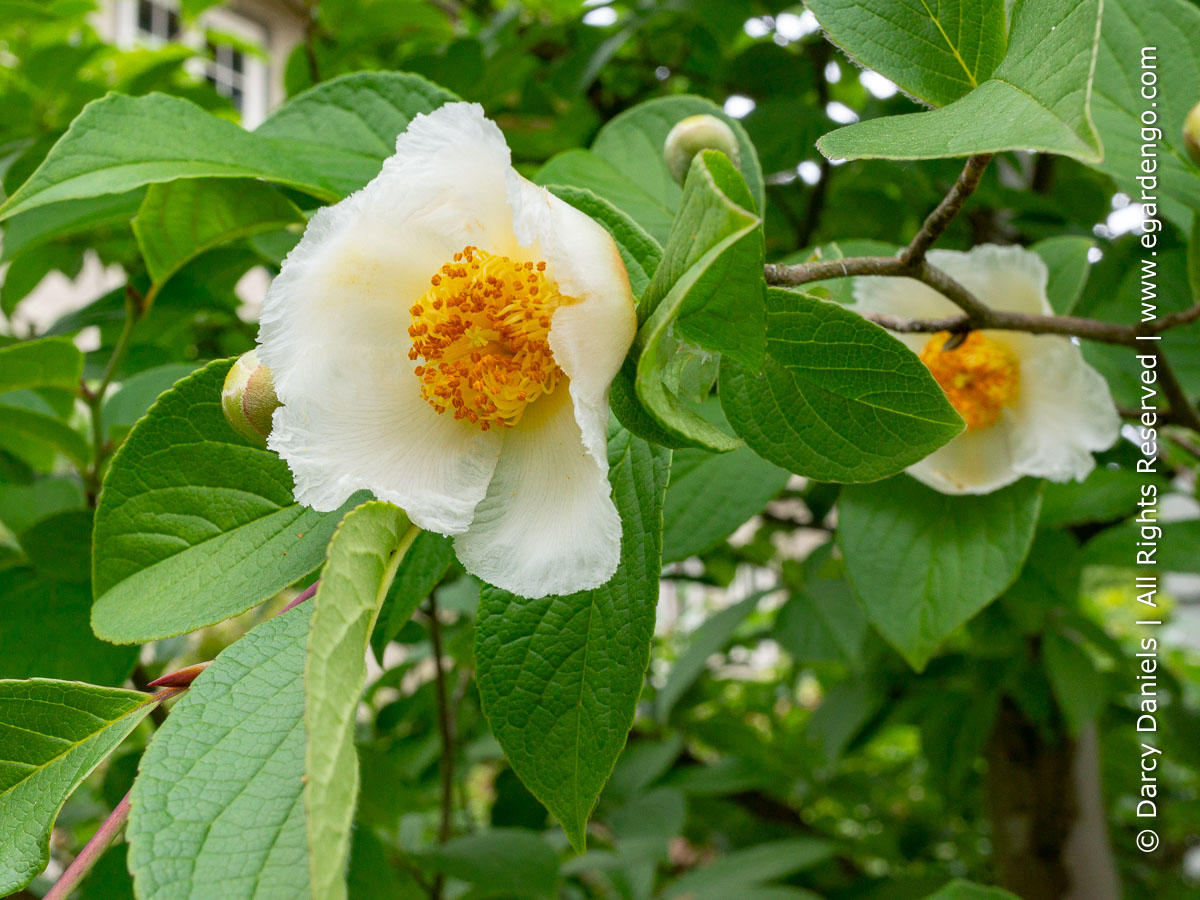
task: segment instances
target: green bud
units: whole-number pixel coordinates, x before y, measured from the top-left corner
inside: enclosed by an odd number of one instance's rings
[[[736,166],[741,165],[738,141],[733,131],[727,123],[710,114],[699,114],[682,119],[669,132],[664,145],[664,158],[673,177],[679,182],[683,182],[695,155],[706,148],[724,152]]]
[[[260,446],[264,446],[272,427],[272,413],[281,405],[275,393],[271,370],[262,364],[253,350],[241,356],[234,364],[227,375],[222,392],[222,408],[229,423],[237,432]]]
[[[1183,138],[1188,153],[1195,165],[1200,166],[1200,104],[1197,104],[1186,117],[1183,128]]]

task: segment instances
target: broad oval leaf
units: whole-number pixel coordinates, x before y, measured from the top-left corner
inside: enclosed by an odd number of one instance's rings
[[[261,181],[234,179],[185,179],[150,186],[132,224],[148,272],[154,284],[161,284],[188,261],[210,249],[238,238],[273,230],[304,221],[304,217],[292,202],[276,189]]]
[[[293,484],[287,465],[274,454],[252,446],[230,428],[221,411],[220,392],[231,360],[213,362],[161,396],[115,455],[105,479],[96,516],[92,623],[97,636],[119,643],[142,642],[188,632],[243,612],[318,568],[342,512],[321,513],[299,506],[292,496]]]
[[[359,785],[359,770],[354,739],[355,717],[367,673],[365,655],[379,611],[401,561],[419,532],[399,508],[373,500],[348,513],[333,538],[313,603],[314,610],[308,636],[304,681],[306,734],[305,757],[305,800],[312,900],[330,900],[347,897],[346,872],[351,847],[351,828]]]
[[[6,895],[27,885],[48,864],[50,832],[63,803],[88,774],[124,740],[150,710],[155,701],[146,694],[73,682],[34,679],[26,681],[0,680],[0,796],[0,893]]]
[[[924,0],[917,3],[894,0],[864,4],[855,0],[812,0],[807,4],[833,42],[855,60],[892,80],[905,92],[935,107],[954,101],[987,80],[1004,55],[1006,40],[1006,12],[1004,0]]]
[[[360,73],[329,80],[295,97],[252,133],[210,114],[186,99],[155,93],[135,98],[112,93],[87,105],[28,180],[0,208],[0,220],[53,203],[127,192],[144,185],[184,178],[262,178],[299,189],[325,200],[336,200],[361,186],[378,172],[381,161],[393,152],[395,138],[417,113],[428,112],[456,97],[418,76],[401,73]]]
[[[83,368],[84,356],[68,338],[46,338],[40,340],[21,342],[0,348],[0,392],[34,388],[53,387],[77,391]]]
[[[477,897],[496,896],[535,900],[554,897],[559,868],[556,853],[540,835],[532,831],[514,828],[494,828],[483,832],[457,837],[422,854],[420,858],[424,867],[477,887],[468,896]]]
[[[609,583],[592,591],[528,600],[485,585],[476,619],[475,652],[481,704],[494,734],[518,776],[561,823],[575,849],[583,852],[587,820],[627,738],[647,666],[658,598],[663,498],[668,474],[669,452],[651,446],[622,429],[609,438],[610,479],[623,527],[620,568]]]
[[[1092,122],[1090,102],[1100,23],[1101,0],[1018,0],[1013,8],[1011,35],[1006,56],[989,79],[955,102],[933,111],[878,118],[843,127],[819,139],[817,148],[830,159],[866,158],[911,159],[954,157],[1011,150],[1035,150],[1069,156],[1091,164],[1103,158],[1103,149]]]
[[[884,482],[843,488],[840,501],[838,538],[849,578],[874,627],[914,668],[920,671],[947,636],[1002,593],[1018,577],[1034,537],[1041,500],[1041,481],[1028,478],[997,492],[980,496],[948,496],[935,491],[905,475]]]
[[[877,480],[896,473],[929,454],[961,432],[964,424],[924,365],[908,348],[880,327],[837,304],[776,288],[767,291],[768,316],[767,363],[759,373],[728,359],[723,360],[720,379],[721,405],[735,431],[760,456],[797,474],[823,481],[858,482]]]
[[[140,773],[134,785],[128,832],[130,865],[141,900],[180,900],[202,896],[218,896],[225,900],[248,900],[265,897],[308,897],[308,873],[303,796],[304,756],[304,640],[311,613],[308,603],[262,623],[224,651],[195,680],[156,733],[140,762]]]

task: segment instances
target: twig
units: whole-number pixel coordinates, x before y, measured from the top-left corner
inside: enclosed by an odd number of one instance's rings
[[[117,837],[126,824],[130,811],[130,794],[127,793],[50,890],[42,900],[66,900]]]
[[[319,586],[320,580],[318,579],[291,601],[280,611],[280,615],[305,602],[313,597],[317,591]]]
[[[900,253],[900,259],[907,264],[914,264],[924,259],[925,255],[959,212],[967,199],[977,187],[987,166],[992,158],[992,154],[981,154],[968,158],[964,168],[950,191],[927,218],[908,246]]]
[[[1194,431],[1200,432],[1200,415],[1187,396],[1176,374],[1161,350],[1157,349],[1153,353],[1156,357],[1156,368],[1163,395],[1168,402],[1168,408],[1175,422]]]

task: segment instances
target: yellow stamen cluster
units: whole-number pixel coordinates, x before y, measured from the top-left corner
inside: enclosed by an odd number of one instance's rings
[[[1003,409],[1016,401],[1019,387],[1019,360],[1007,346],[974,330],[958,346],[951,349],[943,349],[952,334],[940,331],[932,337],[921,352],[920,359],[927,366],[953,406],[966,422],[968,430],[979,430],[997,423]]]
[[[468,246],[430,278],[430,290],[409,309],[412,317],[410,359],[423,361],[415,369],[423,396],[439,413],[452,412],[455,419],[466,420],[486,431],[494,426],[515,426],[528,404],[553,390],[563,375],[547,343],[552,314],[559,305],[567,301],[547,275],[545,262],[517,261]]]

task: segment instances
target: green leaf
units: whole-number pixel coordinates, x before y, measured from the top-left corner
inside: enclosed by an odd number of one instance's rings
[[[84,778],[111,753],[149,712],[155,702],[141,693],[69,682],[35,679],[27,681],[0,681],[0,803],[0,821],[5,822],[0,834],[0,894],[6,895],[27,885],[48,864],[50,831],[62,805]]]
[[[41,247],[14,257],[4,274],[3,282],[0,286],[0,312],[10,318],[20,302],[38,287],[51,272],[60,272],[72,279],[78,275],[82,261],[82,248],[64,243],[57,243]]]
[[[780,289],[767,291],[768,327],[768,361],[758,374],[726,358],[721,364],[721,405],[736,433],[760,456],[794,473],[823,481],[848,482],[872,481],[897,473],[952,439],[965,427],[928,370],[910,350],[883,329],[840,305]]]
[[[120,383],[119,387],[105,398],[101,413],[101,420],[110,432],[131,428],[147,411],[160,396],[180,380],[196,371],[198,363],[172,363],[139,372]]]
[[[1011,585],[1020,572],[1034,537],[1040,504],[1041,482],[1029,478],[994,493],[980,496],[946,496],[905,475],[874,485],[844,487],[839,504],[839,540],[849,578],[874,627],[919,672],[945,638]]]
[[[1087,253],[1095,246],[1095,241],[1088,237],[1065,235],[1047,239],[1033,245],[1029,248],[1039,255],[1047,267],[1049,277],[1047,291],[1048,298],[1055,313],[1061,315],[1070,315],[1087,282],[1090,266]]]
[[[187,632],[239,614],[313,571],[322,561],[326,546],[344,510],[323,514],[299,506],[292,497],[293,483],[287,465],[274,454],[251,445],[228,426],[221,409],[220,393],[230,360],[211,363],[161,396],[113,458],[103,486],[96,517],[92,624],[98,636],[119,643],[144,642]]]
[[[1106,151],[1104,159],[1096,165],[1138,203],[1142,198],[1157,204],[1158,212],[1186,233],[1200,207],[1200,177],[1186,150],[1182,136],[1184,119],[1200,97],[1194,87],[1200,74],[1200,9],[1185,0],[1105,0],[1102,36],[1096,67],[1093,114]],[[1142,146],[1148,143],[1156,143],[1155,172],[1144,173]],[[1143,140],[1142,111],[1157,113],[1157,120],[1150,125],[1161,130],[1161,137],[1151,129]],[[1143,97],[1142,73],[1156,76],[1156,97]],[[1157,181],[1141,183],[1136,179],[1149,173]],[[1143,69],[1143,49],[1153,52]],[[1176,85],[1189,85],[1191,89],[1177,89]]]
[[[670,477],[664,506],[663,563],[678,561],[708,551],[722,542],[739,527],[761,511],[765,504],[781,490],[789,478],[789,473],[762,459],[745,446],[728,453],[716,454],[694,449],[682,449],[673,453]],[[722,424],[724,418],[716,401],[712,400],[702,405],[701,414]]]
[[[1017,896],[999,888],[981,885],[961,880],[955,880],[936,892],[927,896],[924,900],[1020,900]]]
[[[1057,632],[1050,632],[1044,635],[1042,646],[1043,662],[1052,690],[1072,733],[1077,733],[1095,719],[1104,706],[1107,698],[1107,681],[1097,670],[1088,652],[1073,639]]]
[[[304,222],[303,216],[293,203],[269,185],[259,181],[231,179],[187,179],[151,185],[132,225],[149,274],[154,284],[161,284],[188,261],[210,249],[238,238],[278,229],[290,224]]]
[[[57,416],[9,405],[0,405],[0,446],[22,458],[26,458],[33,462],[44,457],[52,460],[55,453],[60,452],[79,468],[83,468],[90,455],[88,444],[85,438]]]
[[[4,241],[0,256],[0,261],[11,259],[23,251],[34,248],[53,240],[87,230],[109,227],[127,228],[142,202],[144,190],[140,188],[128,192],[61,202],[39,207],[11,218],[4,226]]]
[[[705,114],[714,116],[730,127],[738,141],[740,160],[739,169],[754,200],[754,209],[761,210],[765,207],[764,183],[756,151],[740,122],[726,114],[722,108],[708,99],[696,96],[680,95],[649,100],[619,114],[604,125],[592,145],[592,151],[647,194],[673,212],[681,207],[681,191],[665,163],[664,146],[668,133],[682,119],[695,115]]]
[[[309,603],[260,624],[224,651],[199,675],[154,736],[142,758],[132,795],[132,810],[128,826],[129,862],[141,900],[180,900],[202,896],[239,900],[269,896],[294,898],[309,897],[303,790],[304,762],[304,639],[311,615]]]
[[[932,106],[942,106],[962,97],[987,79],[1003,57],[1006,43],[1006,17],[1004,0],[940,0],[936,2],[892,0],[866,5],[854,0],[811,0],[808,6],[835,44],[865,67],[878,71],[906,92]]]
[[[1153,548],[1138,547],[1136,542],[1143,540],[1139,525],[1129,522],[1103,531],[1085,545],[1084,551],[1086,564],[1135,569],[1139,564],[1135,554],[1140,550],[1150,553],[1158,570],[1163,572],[1200,573],[1200,558],[1194,550],[1200,543],[1200,519],[1162,523],[1162,534]]]
[[[397,569],[419,531],[398,507],[373,500],[348,513],[330,543],[328,556],[313,603],[315,607],[308,635],[304,683],[306,703],[305,800],[312,899],[346,898],[346,870],[350,854],[350,835],[360,779],[354,740],[355,717],[367,673],[365,657],[374,624]]]
[[[868,633],[868,624],[864,611],[853,594],[840,565],[830,558],[831,543],[812,552],[802,564],[790,561],[784,562],[784,575],[792,593],[777,615],[773,636],[785,650],[801,663],[824,661],[844,662],[853,665],[861,663],[864,641]]]
[[[0,349],[0,392],[32,388],[56,387],[74,391],[78,389],[84,361],[84,356],[68,338],[47,338],[39,340],[15,343]]]
[[[666,890],[663,896],[669,900],[728,900],[728,898],[749,896],[749,889],[811,867],[829,858],[835,849],[828,841],[812,838],[793,838],[762,843],[745,849],[734,851],[704,866],[695,869],[676,879]]]
[[[919,159],[963,156],[1012,150],[1035,150],[1069,156],[1093,164],[1103,157],[1102,146],[1093,126],[1089,106],[1100,25],[1100,0],[1018,0],[1013,8],[1011,33],[1007,55],[988,80],[955,102],[933,111],[874,119],[841,128],[818,140],[818,150],[831,159]]]
[[[420,603],[427,598],[445,575],[455,558],[450,538],[431,532],[421,532],[405,555],[405,561],[394,579],[379,616],[379,622],[372,635],[372,646],[378,658],[382,658],[384,648],[410,620]]]
[[[605,160],[589,150],[573,149],[559,154],[549,160],[537,173],[534,179],[539,185],[561,187],[568,186],[581,190],[588,190],[612,205],[635,222],[660,244],[668,240],[679,198],[674,198],[670,204],[653,197]]]
[[[471,898],[495,897],[516,898],[550,898],[554,896],[558,874],[558,864],[555,852],[541,836],[531,831],[513,828],[495,828],[487,831],[456,838],[423,853],[420,857],[423,867],[475,886],[469,894]]]
[[[710,657],[725,648],[738,628],[755,610],[763,594],[758,592],[737,603],[724,609],[705,620],[692,636],[686,650],[672,666],[665,684],[655,697],[655,714],[660,721],[666,722],[674,706],[703,672]]]
[[[41,478],[30,484],[0,483],[0,520],[13,534],[19,534],[43,518],[62,511],[83,508],[86,504],[86,498],[80,482],[76,478],[66,477]]]
[[[336,200],[363,185],[379,171],[381,161],[393,152],[395,137],[417,113],[431,111],[454,97],[417,76],[398,73],[361,73],[331,80],[293,98],[252,133],[181,98],[155,93],[135,98],[112,94],[88,104],[29,179],[0,206],[0,220],[56,202],[127,192],[143,185],[185,178],[261,178],[302,190],[324,200]]]
[[[613,385],[613,406],[623,424],[645,439],[669,446],[688,446],[721,452],[737,449],[740,443],[687,406],[688,395],[702,400],[712,377],[689,390],[687,370],[711,366],[712,354],[722,354],[757,369],[763,360],[765,324],[762,301],[763,239],[760,220],[752,209],[752,200],[742,179],[724,154],[706,150],[695,157],[688,175],[683,203],[657,270],[638,307],[639,331],[631,351]]]
[[[491,728],[517,775],[560,822],[576,850],[584,851],[586,821],[627,737],[647,667],[658,596],[663,498],[668,475],[669,455],[622,430],[609,436],[610,478],[623,529],[620,565],[611,582],[592,591],[527,600],[485,585],[476,618],[475,653],[480,699]]]
[[[600,223],[613,237],[629,277],[634,296],[642,297],[662,259],[662,247],[645,230],[613,204],[587,189],[554,184],[546,186],[553,194]]]
[[[340,197],[352,193],[377,175],[383,160],[395,153],[396,139],[414,118],[460,98],[416,74],[396,72],[361,72],[330,79],[293,97],[259,126],[254,135],[274,147],[285,148],[289,166],[298,164],[306,171],[316,173],[322,185]]]
[[[130,672],[137,657],[138,647],[117,646],[95,639],[90,626],[91,591],[89,583],[52,578],[30,567],[20,566],[0,571],[0,591],[5,627],[0,630],[0,678],[48,677],[71,681],[88,681],[103,684],[120,684]]]

